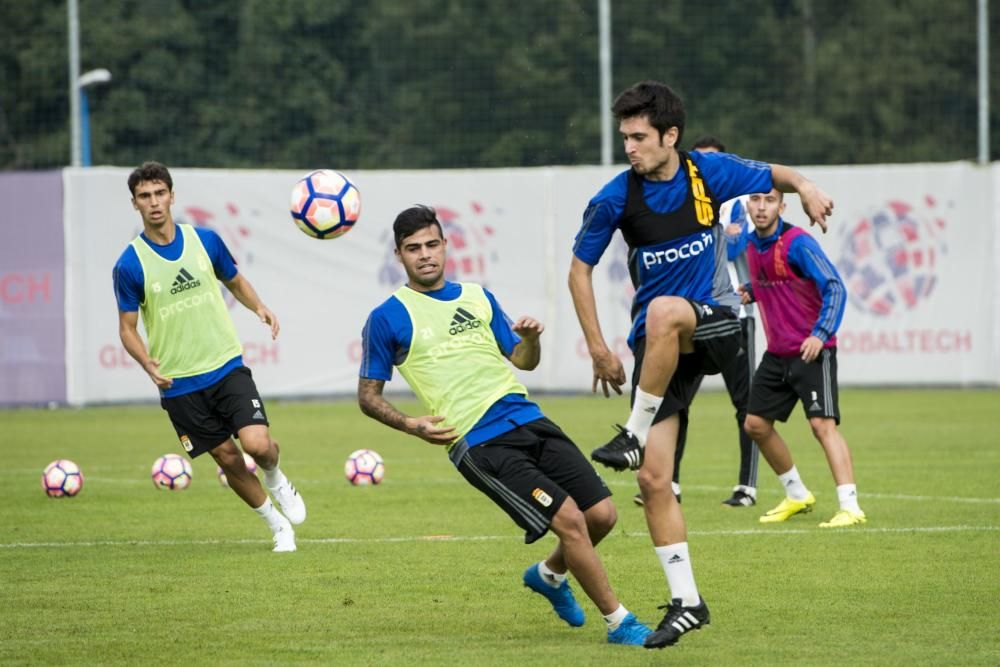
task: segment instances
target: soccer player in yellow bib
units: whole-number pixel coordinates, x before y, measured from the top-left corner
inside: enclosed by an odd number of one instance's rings
[[[433,208],[417,205],[400,213],[394,223],[395,253],[405,270],[408,281],[371,313],[363,331],[363,354],[358,391],[359,405],[365,414],[393,428],[446,448],[450,459],[466,480],[504,510],[525,532],[525,543],[533,543],[551,529],[558,538],[558,545],[546,559],[528,567],[523,576],[524,585],[547,598],[560,618],[572,626],[581,626],[586,619],[569,586],[566,575],[571,572],[605,618],[608,643],[641,645],[650,631],[618,601],[594,547],[612,528],[618,518],[607,487],[572,441],[527,398],[527,391],[516,379],[508,363],[527,371],[539,364],[542,323],[524,316],[512,324],[491,294],[478,284],[446,282],[444,274],[447,243]],[[417,395],[428,414],[412,417],[401,412],[382,395],[385,382],[390,379],[395,365]]]
[[[218,285],[220,279],[237,300],[269,326],[273,339],[280,332],[277,317],[264,305],[248,280],[238,272],[233,258],[217,232],[174,222],[171,211],[174,198],[171,173],[160,163],[146,162],[131,173],[128,180],[133,206],[142,218],[143,232],[127,246],[114,267],[113,278],[119,313],[119,330],[122,344],[160,390],[161,406],[167,412],[183,448],[192,459],[208,451],[222,469],[232,490],[263,518],[272,531],[275,553],[296,551],[293,526],[306,520],[304,501],[278,466],[279,446],[270,436],[265,408],[248,368],[242,364],[242,348]],[[256,477],[250,473],[232,436],[238,437],[243,448],[264,472],[264,482],[281,507],[279,513]],[[137,328],[140,311],[149,341],[148,348]]]

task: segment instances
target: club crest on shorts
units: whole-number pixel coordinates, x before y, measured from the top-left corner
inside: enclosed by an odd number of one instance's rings
[[[182,446],[186,452],[191,452],[194,447],[188,435],[180,435],[180,442]]]
[[[543,490],[539,488],[535,488],[532,492],[532,496],[534,497],[536,501],[544,507],[548,507],[553,503],[553,498],[550,496]]]

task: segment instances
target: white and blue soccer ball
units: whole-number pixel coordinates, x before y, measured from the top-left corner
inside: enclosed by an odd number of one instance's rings
[[[345,463],[345,476],[350,483],[356,486],[376,485],[382,482],[385,472],[385,467],[382,457],[372,449],[359,449],[349,455]]]
[[[177,454],[165,454],[155,460],[151,470],[152,483],[159,489],[176,491],[186,489],[191,484],[193,477],[192,467],[188,459]]]
[[[49,497],[74,497],[81,491],[84,480],[81,470],[77,464],[67,459],[58,459],[46,466],[41,477],[41,484],[43,489]]]
[[[290,212],[295,223],[305,234],[318,239],[331,239],[339,237],[352,229],[361,214],[361,196],[357,187],[344,175],[337,171],[326,169],[311,172],[299,180],[292,189],[290,203]]]

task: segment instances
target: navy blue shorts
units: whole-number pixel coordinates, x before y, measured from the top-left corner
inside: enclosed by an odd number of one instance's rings
[[[799,356],[779,357],[766,351],[753,377],[747,413],[782,422],[787,421],[796,403],[801,401],[807,418],[819,417],[832,418],[839,424],[840,420],[837,374],[836,347],[825,348],[816,359],[808,363]]]
[[[545,535],[553,517],[569,496],[583,512],[612,495],[609,489],[577,447],[559,427],[546,417],[525,424],[483,443],[468,448],[456,466],[470,484],[489,497],[525,531],[525,543],[532,543]]]
[[[653,423],[656,424],[690,406],[701,384],[704,375],[718,374],[730,365],[743,351],[741,326],[738,318],[731,308],[724,306],[711,306],[688,300],[696,314],[697,324],[693,334],[695,352],[679,355],[678,364]],[[635,360],[632,381],[633,401],[635,390],[638,386],[645,349],[646,338],[644,336],[636,341],[634,353]]]
[[[264,405],[254,382],[249,368],[241,366],[234,369],[216,384],[198,391],[174,397],[161,399],[161,406],[167,413],[183,447],[190,457],[194,458],[226,442],[231,437],[236,436],[241,428],[251,425],[269,425]]]

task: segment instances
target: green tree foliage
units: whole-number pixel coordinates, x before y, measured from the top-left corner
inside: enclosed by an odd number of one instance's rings
[[[486,0],[230,0],[79,0],[82,72],[101,66],[113,71],[113,82],[90,89],[92,150],[95,163],[131,165],[153,157],[174,166],[379,169],[491,167],[597,163],[600,155],[597,0],[490,2]],[[684,145],[701,134],[714,133],[741,155],[793,164],[839,164],[970,159],[976,155],[976,1],[970,0],[749,0],[716,2],[631,0],[612,4],[614,92],[643,78],[665,80],[685,98],[689,115]],[[66,0],[0,0],[0,169],[54,168],[70,162]],[[991,49],[993,91],[1000,91],[1000,49]],[[994,11],[990,23],[1000,29],[1000,12]]]

